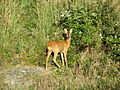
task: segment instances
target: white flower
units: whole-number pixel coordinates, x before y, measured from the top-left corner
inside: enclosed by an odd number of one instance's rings
[[[68,14],[67,17],[68,17],[72,16]]]
[[[97,16],[97,14],[96,13],[92,13],[93,16]]]
[[[99,34],[100,38],[103,38],[101,33]]]
[[[64,17],[64,14],[62,14],[61,17]]]

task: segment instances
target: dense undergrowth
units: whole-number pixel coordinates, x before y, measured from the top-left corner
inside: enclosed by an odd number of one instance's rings
[[[74,90],[119,90],[120,84],[120,70],[119,65],[120,57],[120,15],[119,17],[120,5],[119,0],[57,0],[1,0],[0,3],[0,67],[0,71],[9,69],[9,68],[18,66],[19,65],[29,65],[41,67],[45,67],[46,49],[46,45],[49,40],[54,39],[63,39],[62,35],[63,31],[63,27],[68,29],[73,28],[72,40],[70,48],[68,51],[68,62],[69,66],[67,69],[66,67],[56,68],[50,57],[49,64],[49,70],[52,72],[50,76],[45,77],[33,76],[29,77],[33,79],[33,85],[27,87],[23,85],[23,86],[10,87],[3,82],[2,74],[0,74],[0,78],[1,80],[0,85],[0,89],[4,90],[5,89],[14,89],[18,90],[25,89],[32,90],[36,89],[41,90],[69,90],[67,89]],[[60,58],[57,58],[57,61],[61,64]]]

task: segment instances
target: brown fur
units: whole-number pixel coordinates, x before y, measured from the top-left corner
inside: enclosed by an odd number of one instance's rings
[[[65,28],[64,30],[67,37],[65,40],[50,40],[48,43],[47,50],[48,48],[48,54],[46,58],[46,69],[47,71],[48,64],[48,60],[52,52],[54,53],[54,55],[53,60],[55,64],[59,67],[61,66],[57,63],[56,59],[59,52],[60,52],[63,66],[64,66],[64,57],[65,59],[66,66],[68,66],[67,61],[67,52],[70,45],[71,40],[71,36],[70,38],[72,32],[72,28],[69,33],[68,31],[67,33],[67,31]]]

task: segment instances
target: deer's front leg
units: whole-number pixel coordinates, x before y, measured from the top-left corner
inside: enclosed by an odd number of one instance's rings
[[[59,53],[61,54],[62,64],[64,67],[64,62],[63,53]]]
[[[64,52],[65,62],[67,67],[68,67],[67,58],[67,52]]]

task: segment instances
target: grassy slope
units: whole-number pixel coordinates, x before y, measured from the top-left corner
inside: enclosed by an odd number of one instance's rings
[[[57,38],[54,36],[54,32],[59,31],[59,28],[54,27],[53,24],[58,22],[55,21],[58,21],[60,17],[60,12],[64,10],[64,8],[68,8],[68,4],[61,1],[62,2],[58,2],[55,0],[51,0],[47,1],[43,0],[36,0],[36,3],[32,0],[1,0],[0,3],[0,43],[0,68],[3,69],[9,68],[13,66],[15,66],[22,63],[36,65],[43,66],[45,63],[45,47],[48,40],[52,38],[52,39]],[[88,53],[86,57],[84,57],[85,51],[84,53],[79,54],[77,59],[79,59],[79,67],[75,67],[58,69],[53,69],[52,77],[46,78],[48,79],[42,78],[43,79],[36,77],[36,84],[34,84],[30,87],[28,88],[38,88],[49,89],[47,88],[56,89],[64,89],[62,90],[71,89],[71,90],[78,89],[83,89],[88,90],[91,88],[96,90],[99,89],[114,89],[118,89],[119,85],[119,73],[118,69],[119,67],[119,63],[116,63],[109,59],[104,54],[96,54],[96,52],[92,52],[92,54]],[[80,3],[74,2],[73,6],[75,7]],[[82,1],[80,0],[76,0],[77,2]],[[79,55],[83,56],[83,57],[79,57],[81,56]],[[5,87],[4,85],[3,88]],[[10,88],[12,87],[7,87]]]

